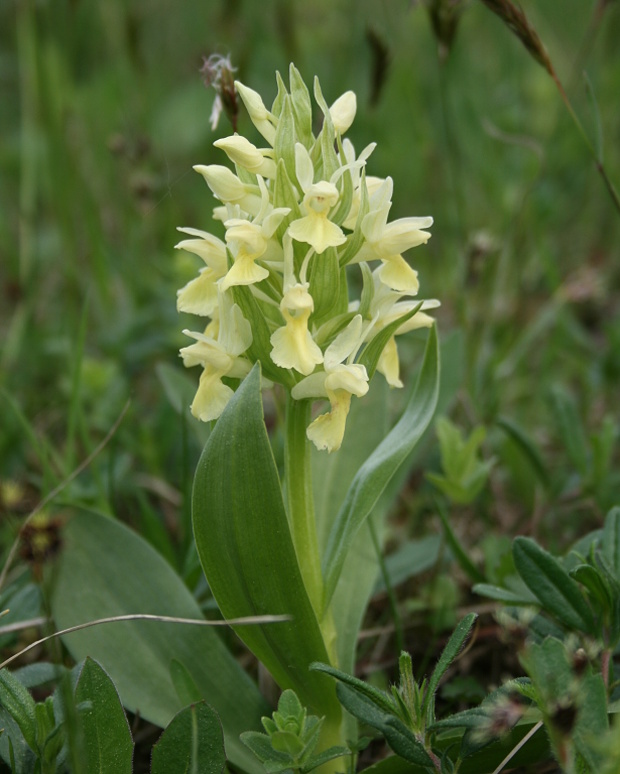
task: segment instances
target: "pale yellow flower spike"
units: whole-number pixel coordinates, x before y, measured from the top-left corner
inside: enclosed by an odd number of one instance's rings
[[[277,365],[284,368],[292,368],[306,376],[312,373],[316,365],[323,363],[323,355],[320,348],[314,341],[308,327],[308,320],[314,308],[313,300],[308,290],[308,284],[297,283],[286,292],[280,304],[280,308],[286,324],[275,331],[271,337],[272,350],[270,354],[272,361]]]

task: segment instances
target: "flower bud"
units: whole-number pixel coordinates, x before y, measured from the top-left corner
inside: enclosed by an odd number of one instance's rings
[[[347,91],[336,100],[329,109],[330,116],[334,126],[335,132],[343,134],[349,129],[353,122],[356,114],[357,105],[355,92],[351,91]]]
[[[267,110],[260,95],[255,91],[236,80],[235,82],[236,89],[245,105],[251,120],[257,129],[270,145],[273,145],[275,138],[274,116]]]
[[[229,137],[220,139],[213,143],[215,147],[222,149],[228,156],[231,161],[236,164],[253,173],[261,175],[268,178],[274,178],[276,173],[276,165],[273,159],[267,157],[255,146],[244,137],[238,135],[234,135]]]

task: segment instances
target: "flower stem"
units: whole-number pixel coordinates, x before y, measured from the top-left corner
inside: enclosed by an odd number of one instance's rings
[[[287,399],[286,416],[285,475],[287,510],[292,537],[299,565],[307,592],[318,619],[321,619],[323,592],[323,581],[316,526],[312,485],[310,444],[306,437],[306,429],[310,419],[311,402],[307,400],[296,401],[289,395]]]

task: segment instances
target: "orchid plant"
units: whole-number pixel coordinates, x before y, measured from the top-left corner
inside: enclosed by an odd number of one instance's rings
[[[197,256],[205,263],[198,276],[178,291],[178,310],[203,318],[199,330],[185,332],[194,342],[180,350],[185,366],[202,368],[191,411],[199,421],[217,420],[197,468],[193,498],[193,521],[197,548],[208,582],[223,614],[229,618],[252,614],[290,615],[291,622],[236,630],[283,690],[293,689],[303,704],[325,719],[321,732],[322,749],[354,737],[344,722],[334,688],[325,675],[307,670],[314,660],[351,670],[357,633],[376,569],[351,557],[372,551],[369,532],[355,540],[399,464],[405,459],[432,418],[437,398],[438,370],[437,341],[428,311],[438,306],[438,300],[418,300],[418,275],[401,254],[428,241],[432,217],[409,217],[389,221],[393,189],[392,179],[367,176],[366,165],[376,145],[370,144],[359,153],[344,135],[356,115],[356,96],[349,90],[329,107],[315,78],[313,95],[322,114],[321,129],[315,137],[310,95],[296,67],[291,66],[289,88],[277,74],[278,96],[269,110],[258,93],[236,81],[236,88],[265,147],[258,147],[238,134],[214,142],[235,166],[197,166],[217,201],[212,217],[224,224],[224,239],[190,227],[180,229],[187,237],[176,246]],[[335,457],[325,464],[312,458],[319,452],[331,454],[341,449],[353,400],[365,396],[376,371],[391,387],[402,388],[396,336],[417,328],[432,328],[417,386],[400,422],[375,450],[355,463],[360,469],[346,481],[350,488],[326,507],[320,519],[315,508],[312,469],[336,469]],[[283,480],[279,473],[264,424],[261,390],[277,384],[285,396]],[[353,606],[353,625],[343,614],[347,593]],[[329,409],[315,416],[312,409],[322,401]]]
[[[256,92],[240,83],[234,84],[265,147],[236,134],[215,143],[235,166],[197,166],[217,201],[213,218],[223,224],[223,239],[205,230],[185,227],[178,248],[202,259],[200,273],[178,292],[178,309],[197,318],[180,353],[184,366],[201,370],[193,401],[180,374],[161,371],[160,378],[176,409],[186,414],[189,401],[196,428],[208,432],[191,491],[194,544],[187,561],[194,581],[180,576],[147,540],[106,515],[78,509],[63,527],[63,554],[54,569],[49,601],[57,630],[78,665],[68,690],[78,701],[78,710],[118,716],[119,741],[127,737],[123,707],[166,729],[153,755],[153,772],[166,771],[181,747],[193,764],[204,759],[205,771],[220,773],[224,755],[236,770],[253,774],[282,770],[333,772],[353,769],[358,744],[355,718],[343,712],[333,675],[354,672],[358,633],[378,576],[384,512],[398,488],[387,486],[407,460],[434,416],[438,396],[439,358],[436,330],[429,313],[439,301],[418,299],[418,275],[401,254],[428,241],[431,217],[390,219],[393,182],[365,174],[374,143],[357,153],[345,134],[355,117],[356,97],[348,91],[329,107],[316,80],[313,93],[323,119],[315,136],[310,93],[292,65],[288,87],[278,74],[278,94],[269,110]],[[388,389],[403,387],[396,336],[418,328],[429,328],[424,355],[400,420],[389,429]],[[27,774],[31,759],[65,721],[57,711],[38,735],[32,730],[38,710],[24,688],[16,705],[22,726],[24,764],[14,770]],[[259,687],[212,627],[229,624],[259,661]],[[224,621],[206,620],[196,592],[197,556]],[[272,390],[283,421],[270,436],[264,420],[263,390]],[[15,682],[0,683],[0,695],[17,696]],[[271,704],[275,687],[280,694],[279,709],[270,720]],[[75,694],[74,683],[88,680],[89,690]],[[102,760],[107,754],[95,745],[93,755]],[[105,739],[94,725],[93,739]]]

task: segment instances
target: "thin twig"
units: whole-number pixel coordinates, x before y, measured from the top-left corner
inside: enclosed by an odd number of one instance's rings
[[[38,513],[64,489],[69,484],[94,460],[110,441],[120,425],[130,405],[130,401],[128,399],[120,414],[105,437],[91,453],[57,486],[37,505],[24,521],[21,528],[27,525],[34,517]],[[10,550],[0,576],[0,591],[6,580],[8,572],[18,550],[20,541],[19,533]]]
[[[129,621],[143,620],[169,623],[208,626],[225,626],[250,625],[285,622],[291,620],[291,616],[285,615],[259,616],[253,616],[224,620],[191,619],[149,614],[128,614],[98,619],[77,625],[55,632],[32,643],[0,664],[0,670],[22,655],[32,649],[54,638],[65,635],[91,627],[102,624]]]
[[[543,721],[541,720],[536,723],[530,730],[502,761],[492,774],[499,774],[509,762],[517,753],[543,725]]]
[[[31,619],[16,622],[0,627],[0,636],[18,631],[41,626],[48,622],[49,619],[45,617],[39,617]],[[8,613],[10,611],[6,610],[2,614]]]

